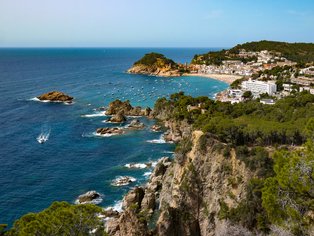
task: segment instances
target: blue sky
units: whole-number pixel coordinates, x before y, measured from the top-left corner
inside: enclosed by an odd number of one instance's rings
[[[0,0],[0,47],[229,47],[239,43],[264,39],[271,40],[294,42],[314,42],[314,0],[131,0]]]

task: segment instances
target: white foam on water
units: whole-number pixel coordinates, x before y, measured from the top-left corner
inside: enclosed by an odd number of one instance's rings
[[[46,130],[44,130],[42,129],[41,133],[39,135],[36,139],[38,142],[39,143],[43,144],[44,143],[47,141],[48,141],[50,134],[51,130],[50,129]]]
[[[115,201],[113,206],[110,206],[104,209],[107,211],[113,210],[114,211],[123,212],[122,204],[123,204],[122,200],[117,200],[119,201]],[[106,218],[105,220],[107,220]]]
[[[129,176],[119,176],[110,184],[113,186],[119,187],[120,186],[125,186],[130,184],[136,181],[137,179],[133,177]],[[122,182],[118,182],[120,181],[123,181],[124,179],[129,181]]]
[[[95,112],[97,113],[89,114],[81,115],[81,117],[87,117],[85,118],[96,117],[100,117],[107,116],[106,113],[107,112]]]
[[[79,205],[80,204],[93,204],[97,205],[101,203],[103,200],[103,199],[101,196],[97,198],[92,200],[93,201],[88,201],[80,203],[78,199],[75,200],[75,204]]]
[[[163,151],[163,153],[174,154],[176,152],[170,151]]]
[[[166,142],[162,134],[159,139],[147,140],[146,142],[150,143],[161,144],[165,144]]]
[[[139,118],[143,116],[141,116],[125,116],[128,118]]]
[[[40,102],[40,100],[36,97],[28,99],[30,101],[36,101]]]
[[[148,177],[153,173],[151,172],[145,172],[143,175],[143,176]]]
[[[116,133],[106,134],[100,134],[96,132],[93,132],[92,135],[98,137],[109,137],[118,135],[120,135]]]
[[[138,163],[132,164],[128,163],[130,164],[125,164],[125,167],[129,168],[133,168],[144,169],[148,167],[147,164],[142,163]]]
[[[151,167],[154,168],[155,168],[158,162],[156,161],[152,162],[152,163]]]

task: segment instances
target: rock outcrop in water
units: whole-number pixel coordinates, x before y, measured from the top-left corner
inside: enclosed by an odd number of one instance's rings
[[[162,184],[163,177],[167,169],[171,164],[170,158],[163,158],[159,160],[154,171],[151,176],[148,184],[144,187],[136,187],[126,194],[123,200],[123,207],[124,211],[117,216],[113,217],[106,222],[106,231],[111,235],[119,236],[122,235],[143,235],[143,236],[151,234],[150,230],[147,224],[149,219],[157,208],[158,208],[159,194]]]
[[[137,119],[133,119],[135,120],[132,120],[128,126],[128,128],[133,129],[143,129],[145,127],[144,123],[141,122]]]
[[[39,100],[43,101],[60,102],[72,102],[73,99],[74,98],[64,93],[57,91],[53,91],[41,95],[37,97]]]
[[[108,119],[109,122],[117,123],[121,123],[126,122],[127,119],[126,118],[122,113],[119,113],[113,116]]]
[[[151,53],[147,54],[133,65],[128,71],[128,73],[137,74],[141,74],[157,76],[169,77],[172,76],[179,76],[181,75],[178,69],[178,65],[172,60],[165,57],[164,55],[156,53]]]
[[[79,196],[76,202],[79,204],[91,203],[95,200],[100,198],[101,196],[100,194],[95,191],[90,191],[86,192],[86,193]]]
[[[121,129],[115,127],[113,128],[103,127],[105,128],[98,128],[96,131],[97,134],[100,135],[106,136],[107,134],[108,136],[115,135],[119,135],[124,133],[125,132]]]
[[[136,107],[132,107],[132,106],[128,100],[126,101],[116,100],[110,103],[106,112],[107,115],[116,115],[118,114],[126,116],[150,116],[152,111],[149,107],[142,109],[142,108],[138,106]]]

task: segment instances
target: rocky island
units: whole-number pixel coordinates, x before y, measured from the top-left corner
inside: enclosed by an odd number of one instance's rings
[[[134,64],[128,71],[128,73],[137,74],[141,74],[166,77],[175,76],[180,76],[181,74],[179,71],[177,63],[161,54],[157,53],[150,53],[148,54],[147,54],[142,58],[136,62]]]
[[[73,99],[74,98],[62,92],[56,91],[53,91],[46,93],[39,96],[36,98],[42,101],[59,102],[64,102],[71,103]]]
[[[110,121],[114,120],[123,121],[123,117],[121,116],[145,116],[149,117],[152,113],[152,112],[151,108],[148,107],[144,109],[143,110],[141,106],[133,107],[130,103],[130,101],[122,101],[118,99],[109,104],[108,108],[106,111],[106,115],[112,116],[116,118],[110,119]]]

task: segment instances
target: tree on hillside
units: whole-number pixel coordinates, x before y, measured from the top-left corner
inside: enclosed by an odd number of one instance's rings
[[[314,230],[313,226],[314,224],[314,144],[313,140],[314,134],[314,117],[308,123],[307,128],[307,132],[309,135],[309,139],[302,149],[291,152],[285,151],[278,151],[274,156],[275,165],[274,166],[275,176],[266,179],[262,194],[263,207],[265,208],[269,218],[272,223],[287,228],[297,235],[307,235],[307,231]]]
[[[244,99],[252,99],[253,96],[251,91],[245,91],[242,96]]]
[[[6,235],[14,236],[37,235],[67,235],[71,236],[96,235],[104,235],[104,231],[102,229],[102,224],[101,220],[97,216],[102,210],[101,208],[94,205],[84,204],[86,205],[72,205],[66,202],[54,202],[50,207],[38,213],[30,213],[23,216],[15,222],[12,229],[8,231]],[[90,234],[96,230],[97,232]]]

